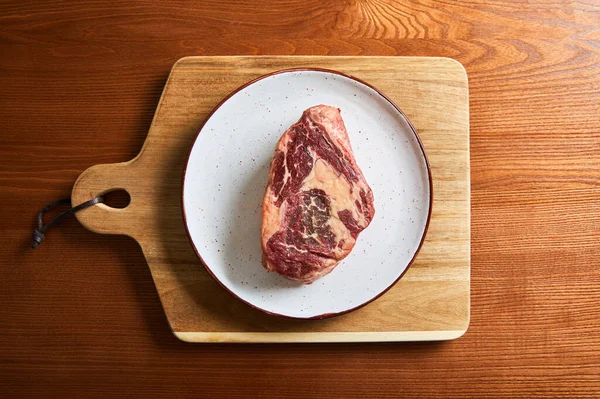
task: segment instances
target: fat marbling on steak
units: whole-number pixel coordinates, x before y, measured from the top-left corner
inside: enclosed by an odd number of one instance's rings
[[[352,250],[360,232],[368,226],[374,216],[373,193],[356,162],[345,126],[338,108],[324,105],[319,105],[306,109],[299,120],[288,129],[278,141],[270,167],[269,180],[263,200],[261,237],[263,253],[263,264],[266,269],[276,272],[287,278],[303,284],[309,284],[332,271]]]

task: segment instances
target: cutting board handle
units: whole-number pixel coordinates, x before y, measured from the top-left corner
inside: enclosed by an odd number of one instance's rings
[[[130,187],[135,186],[131,183],[133,172],[132,160],[128,162],[109,164],[101,164],[90,167],[81,174],[75,183],[72,192],[72,204],[76,205],[115,190],[124,190],[130,195],[130,203],[124,208],[114,208],[102,203],[78,212],[76,216],[82,225],[88,229],[98,233],[109,234],[121,234],[128,235],[133,237],[134,231],[139,230],[139,222],[141,218],[138,209],[139,205],[136,194]]]

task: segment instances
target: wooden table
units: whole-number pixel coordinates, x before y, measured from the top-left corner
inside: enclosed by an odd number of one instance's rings
[[[292,0],[276,2],[257,0],[241,5],[233,1],[125,2],[5,1],[0,5],[0,210],[0,397],[109,397],[156,396],[226,398],[269,397],[473,397],[598,397],[600,393],[600,18],[600,1],[578,2],[442,2],[330,1]],[[170,332],[142,254],[131,238],[91,234],[72,220],[48,234],[47,241],[35,251],[28,248],[37,210],[48,202],[69,195],[74,180],[89,165],[129,160],[140,150],[171,65],[181,56],[231,54],[421,55],[453,57],[464,64],[469,74],[471,94],[472,242],[472,310],[470,330],[460,340],[442,343],[291,345],[191,345],[178,341]]]

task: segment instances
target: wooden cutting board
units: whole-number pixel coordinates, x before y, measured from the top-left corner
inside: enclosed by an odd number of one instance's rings
[[[130,194],[131,202],[125,209],[116,209],[100,204],[77,213],[77,218],[86,228],[99,233],[129,235],[139,243],[149,266],[170,326],[177,338],[192,342],[289,342],[388,341],[445,340],[460,337],[468,328],[470,312],[470,199],[468,83],[465,70],[458,62],[445,58],[404,57],[243,56],[189,57],[181,59],[173,66],[144,145],[139,155],[131,161],[115,164],[96,165],[83,172],[73,187],[72,200],[75,205],[114,189],[124,189]],[[434,195],[433,212],[426,240],[416,260],[404,277],[386,294],[363,308],[345,315],[325,320],[291,320],[267,315],[240,302],[218,285],[208,274],[193,251],[184,228],[181,207],[181,185],[184,162],[197,131],[211,110],[230,92],[250,80],[270,72],[291,67],[316,67],[337,70],[367,81],[391,98],[406,114],[418,131],[428,155],[433,175]]]

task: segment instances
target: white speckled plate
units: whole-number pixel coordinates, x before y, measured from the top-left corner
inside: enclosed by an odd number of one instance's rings
[[[261,77],[243,86],[219,104],[201,128],[189,154],[183,181],[183,213],[190,241],[209,272],[221,285],[241,300],[256,308],[276,315],[297,318],[323,318],[351,311],[368,303],[389,289],[405,272],[415,257],[424,239],[431,213],[432,195],[431,175],[423,147],[414,129],[399,108],[382,94],[366,83],[338,72],[313,69],[281,71]],[[340,108],[357,161],[373,191],[376,214],[370,226],[361,233],[351,254],[330,274],[307,286],[299,285],[263,268],[261,264],[260,230],[262,200],[268,177],[269,165],[276,143],[285,130],[300,118],[303,110],[320,103]]]

